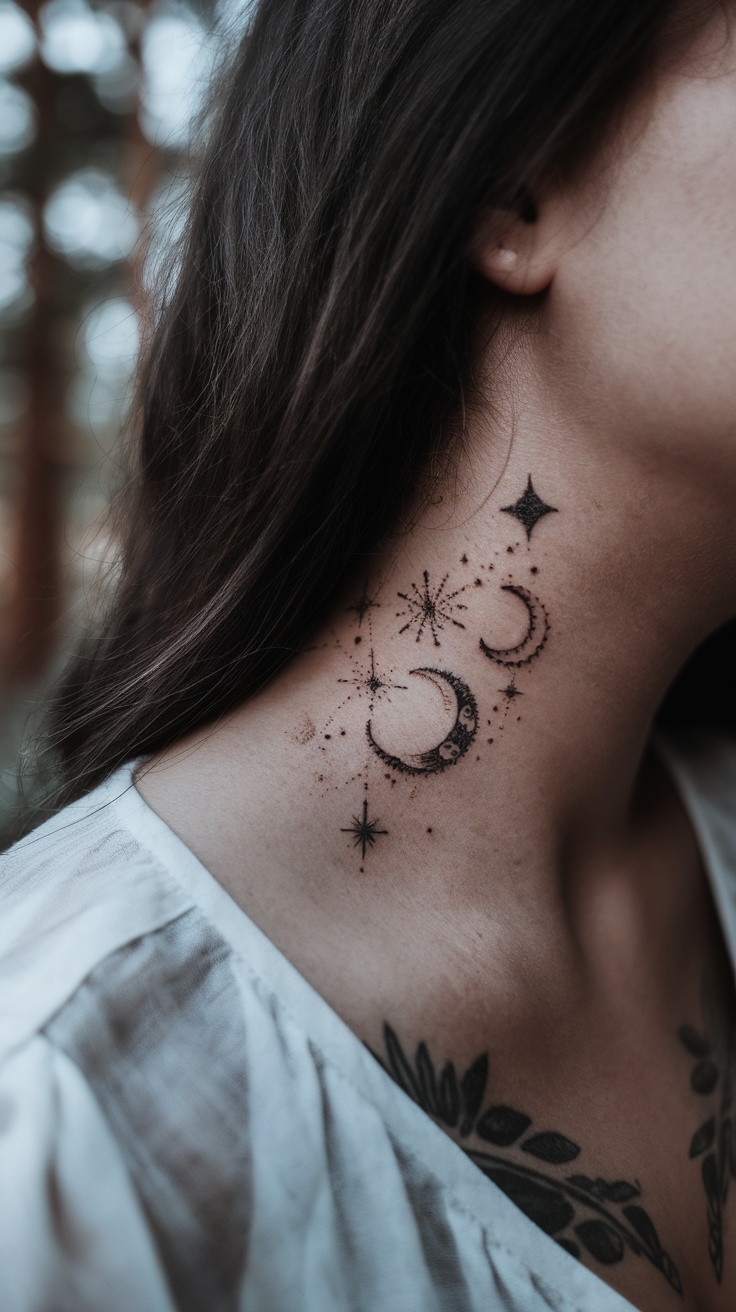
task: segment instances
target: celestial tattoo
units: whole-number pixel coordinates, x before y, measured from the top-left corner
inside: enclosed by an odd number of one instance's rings
[[[350,684],[355,687],[359,694],[367,694],[370,700],[370,707],[372,711],[374,702],[394,690],[406,690],[407,686],[395,684],[389,681],[389,677],[382,675],[377,666],[373,649],[371,649],[369,655],[369,662],[366,667],[362,663],[358,663],[356,674],[351,678],[339,677],[338,682],[344,684]]]
[[[522,496],[512,505],[501,508],[503,513],[509,514],[519,520],[525,528],[528,541],[531,537],[532,531],[541,518],[551,513],[558,513],[558,509],[545,504],[539,497],[533,487],[531,475],[529,475],[527,486]]]
[[[523,696],[522,692],[517,687],[512,678],[508,685],[504,688],[498,690],[504,697],[508,703],[510,703],[519,697]]]
[[[338,634],[332,634],[349,664],[337,682],[345,686],[319,736],[313,725],[308,738],[300,731],[299,742],[317,738],[320,753],[333,753],[335,733],[343,740],[349,731],[338,717],[348,708],[367,701],[363,762],[354,762],[342,782],[325,784],[324,771],[316,775],[318,782],[329,788],[345,787],[360,780],[365,793],[351,823],[340,830],[352,838],[352,846],[363,859],[388,830],[369,811],[368,787],[374,771],[381,768],[380,788],[400,786],[400,776],[439,775],[471,753],[476,763],[482,761],[482,750],[476,741],[482,725],[484,744],[491,745],[512,719],[523,719],[513,707],[525,689],[517,686],[517,674],[543,651],[551,629],[545,604],[524,586],[492,574],[501,564],[477,556],[471,567],[469,550],[461,553],[460,564],[474,572],[459,587],[450,582],[450,572],[431,576],[428,568],[396,594],[401,604],[395,615],[401,622],[398,635],[411,634],[417,644],[424,639],[437,649],[453,628],[469,635],[468,657],[474,648],[498,667],[505,686],[484,691],[491,705],[481,709],[468,683],[451,670],[428,665],[406,669],[405,656],[388,658],[376,646],[376,624],[380,586],[368,576],[344,610],[352,618],[349,648]],[[406,728],[394,723],[389,709],[396,693],[416,686],[395,682],[397,676],[426,680],[440,693],[436,735],[413,740],[435,744],[417,752],[407,740]],[[486,597],[495,577],[497,587],[519,600],[527,617],[524,634],[511,646],[495,646],[482,635],[484,625],[471,622],[481,598]],[[513,504],[500,508],[524,526],[528,541],[541,518],[560,512],[537,496],[530,473],[525,490]],[[498,546],[494,556],[518,551],[519,541]],[[527,561],[531,575],[539,574],[538,564]],[[410,709],[405,703],[397,707],[405,718]],[[410,800],[417,794],[412,783]],[[498,715],[500,724],[488,717]]]
[[[376,828],[380,822],[378,819],[370,821],[368,817],[368,800],[364,797],[362,816],[353,816],[353,822],[351,826],[346,828],[341,828],[341,832],[350,833],[354,838],[354,847],[361,847],[362,858],[365,858],[367,848],[372,847],[375,843],[377,835],[385,835],[389,831]]]
[[[410,616],[399,632],[403,633],[416,625],[416,642],[420,641],[426,626],[428,627],[435,646],[440,647],[438,635],[448,622],[463,630],[466,626],[452,615],[453,610],[467,610],[467,606],[454,600],[466,590],[464,586],[448,594],[444,592],[449,575],[445,575],[438,587],[431,589],[428,570],[423,570],[423,589],[412,583],[410,593],[398,593],[399,597],[406,602],[406,609],[397,613],[399,617]]]
[[[347,612],[354,612],[357,618],[359,627],[361,627],[363,620],[369,613],[372,609],[380,608],[380,604],[368,594],[368,585],[366,581],[364,585],[362,594],[357,598],[355,602],[345,608]]]
[[[474,697],[467,685],[451,673],[428,667],[411,670],[410,674],[425,678],[439,688],[448,709],[454,706],[455,721],[449,733],[434,747],[424,752],[399,756],[388,752],[375,740],[370,719],[366,726],[367,739],[374,752],[391,767],[402,773],[417,775],[441,772],[458,761],[468,750],[476,734],[478,722],[478,708]],[[447,690],[448,686],[452,691],[452,696]]]
[[[502,591],[515,595],[524,603],[528,612],[528,625],[526,633],[519,643],[509,648],[496,648],[489,646],[481,637],[480,648],[488,658],[498,664],[508,668],[519,668],[529,663],[541,652],[549,633],[549,622],[546,610],[540,601],[526,589],[520,586],[509,584],[502,587]]]

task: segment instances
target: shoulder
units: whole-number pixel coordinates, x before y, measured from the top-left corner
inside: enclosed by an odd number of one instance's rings
[[[685,792],[715,812],[720,812],[736,826],[736,735],[700,731],[658,738],[659,750],[680,782]]]
[[[117,796],[126,788],[125,779],[118,774],[91,794],[61,811],[0,856],[0,1016],[7,1022],[11,1016],[26,1034],[42,1026],[99,962],[131,940],[171,921],[188,903],[187,896],[121,816],[116,805]]]
[[[701,734],[659,740],[658,747],[675,783],[681,802],[690,818],[704,863],[721,908],[721,913],[732,951],[736,954],[736,919],[731,910],[736,889],[736,739],[727,735]]]

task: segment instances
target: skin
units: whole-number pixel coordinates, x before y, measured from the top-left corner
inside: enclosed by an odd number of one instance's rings
[[[672,677],[698,642],[735,613],[736,349],[736,39],[719,10],[687,50],[668,48],[615,120],[604,143],[573,173],[536,196],[537,220],[496,214],[479,226],[473,258],[504,318],[495,338],[479,333],[480,402],[469,410],[461,453],[433,498],[381,545],[307,651],[257,698],[161,754],[141,771],[136,786],[244,909],[376,1053],[383,1051],[382,1026],[388,1019],[409,1052],[425,1039],[438,1066],[450,1058],[463,1070],[483,1050],[493,1057],[493,1096],[583,1145],[576,1167],[592,1175],[640,1180],[649,1212],[683,1279],[684,1299],[643,1259],[593,1269],[641,1309],[727,1309],[736,1306],[736,1202],[725,1217],[725,1270],[719,1286],[709,1260],[704,1194],[688,1146],[706,1107],[688,1085],[692,1062],[676,1039],[678,1025],[699,1022],[702,977],[712,977],[722,1011],[732,1007],[732,983],[694,835],[668,778],[645,751],[652,718]],[[479,651],[478,636],[500,647],[520,640],[525,619],[518,598],[499,589],[509,576],[542,598],[551,620],[546,649],[516,677],[523,697],[512,705],[491,748],[482,732],[463,762],[431,777],[386,779],[382,762],[369,757],[370,812],[388,832],[361,859],[345,829],[362,806],[366,705],[358,696],[335,712],[368,622],[346,609],[363,590],[364,576],[378,605],[370,612],[370,640],[382,670],[406,688],[375,704],[375,732],[417,752],[432,744],[437,719],[450,726],[438,689],[408,674],[420,664],[454,671],[470,684],[483,715],[509,677]],[[441,649],[398,628],[399,598],[426,570],[436,583],[448,572],[469,609],[441,631]],[[502,508],[519,499],[531,472],[538,495],[556,509],[527,534]],[[472,584],[482,562],[496,567]]]

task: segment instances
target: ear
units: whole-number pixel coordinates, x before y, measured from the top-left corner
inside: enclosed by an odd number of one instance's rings
[[[496,210],[484,217],[478,226],[472,249],[472,262],[477,271],[489,281],[509,293],[526,296],[539,294],[549,287],[554,277],[561,250],[559,242],[559,214],[551,196],[539,208],[528,196],[517,210]]]

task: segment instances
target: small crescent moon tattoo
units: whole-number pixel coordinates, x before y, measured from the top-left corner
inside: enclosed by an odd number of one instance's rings
[[[500,665],[510,668],[517,668],[527,664],[539,654],[547,640],[549,632],[549,620],[543,604],[526,589],[517,585],[504,585],[501,590],[515,595],[524,603],[528,612],[528,625],[527,632],[519,643],[513,647],[502,649],[491,647],[480,638],[480,648],[489,659]]]
[[[392,768],[403,773],[415,775],[441,772],[457,762],[468,750],[477,732],[478,720],[478,710],[476,701],[467,685],[453,674],[431,667],[421,667],[408,672],[429,680],[440,689],[447,704],[451,701],[445,685],[452,689],[456,708],[455,723],[449,732],[436,747],[424,752],[400,757],[387,752],[376,741],[372,732],[372,723],[369,719],[366,727],[366,734],[370,745],[376,754]]]

